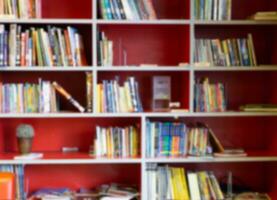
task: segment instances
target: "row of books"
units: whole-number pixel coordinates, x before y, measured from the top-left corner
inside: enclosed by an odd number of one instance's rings
[[[194,11],[195,19],[200,20],[231,20],[232,10],[232,0],[195,0],[195,4]]]
[[[56,91],[64,97],[75,107],[81,112],[85,112],[85,108],[78,103],[65,89],[56,82],[44,81],[40,78],[37,84],[25,83],[14,83],[4,84],[0,83],[0,108],[1,112],[6,113],[45,113],[56,112],[60,110],[58,105]]]
[[[113,64],[113,41],[109,40],[105,34],[104,32],[98,32],[98,44],[97,48],[98,58],[98,65],[101,66],[112,66]]]
[[[40,18],[41,16],[41,0],[1,0],[0,3],[0,18],[9,19],[24,18],[22,19],[35,18]]]
[[[5,29],[7,25],[1,24],[0,27],[0,66],[5,67],[12,66],[10,67],[19,66],[83,66],[87,65],[82,38],[76,29],[70,26],[66,28],[61,28],[49,26],[47,27],[47,31],[43,28],[35,28],[33,27],[23,30],[21,25],[11,24],[8,31]]]
[[[197,125],[187,125],[182,122],[153,122],[147,121],[146,124],[146,157],[183,157],[188,155],[191,156],[210,156],[214,153],[224,152],[224,148],[215,135],[205,124],[198,123]]]
[[[116,79],[114,80],[103,80],[101,84],[97,84],[97,112],[101,113],[106,112],[116,113],[119,112],[143,112],[142,104],[141,101],[139,93],[139,87],[138,83],[135,79],[134,77],[128,77],[126,81],[124,82],[123,86],[120,86],[119,82],[120,81]]]
[[[11,178],[7,178],[4,180],[0,180],[1,184],[0,193],[0,197],[3,197],[3,199],[26,199],[26,194],[24,188],[24,169],[22,165],[0,165],[0,174],[3,173],[9,173],[9,177]],[[13,194],[12,190],[9,186],[14,184],[15,182],[15,194]],[[13,182],[12,184],[8,183],[9,182]],[[11,179],[13,180],[8,180]],[[4,183],[6,182],[7,184]]]
[[[13,84],[15,83],[7,84],[1,84],[0,82],[1,87],[1,91],[0,95],[1,105],[2,105],[1,109],[3,113],[38,113],[38,112],[42,113],[57,112],[58,108],[57,109],[56,92],[50,81],[43,81],[40,79],[38,84],[23,83]]]
[[[157,17],[155,10],[153,6],[152,0],[99,0],[100,10],[99,10],[101,18],[104,19],[109,19],[126,20],[124,19],[131,20],[141,20],[152,19],[156,19]]]
[[[149,164],[147,167],[146,177],[147,181],[147,199],[173,199],[208,200],[212,199],[221,200],[225,199],[224,194],[214,173],[210,171],[198,171],[200,172],[187,171],[183,168],[179,167],[161,166],[154,164]]]
[[[139,153],[139,148],[138,143],[139,145],[139,139],[138,132],[137,128],[133,126],[123,127],[124,128],[118,127],[103,127],[97,126],[96,129],[96,138],[95,138],[93,147],[94,148],[90,149],[94,151],[89,153],[93,156],[99,157],[118,158],[120,157],[125,158],[134,158],[138,157]]]
[[[196,39],[195,44],[195,65],[206,66],[257,66],[257,62],[253,40],[251,34],[248,34],[248,38],[242,38],[234,39],[236,38],[222,40],[218,39]]]
[[[201,80],[197,80],[195,85],[194,88],[195,92],[194,99],[194,108],[196,112],[222,112],[226,111],[227,107],[226,96],[225,86],[221,83],[210,83],[208,78],[206,77]]]

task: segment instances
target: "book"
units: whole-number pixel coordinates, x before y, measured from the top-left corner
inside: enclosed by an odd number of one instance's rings
[[[113,65],[113,41],[109,40],[104,32],[99,32],[98,35],[98,50],[97,48],[98,56],[98,64],[101,66],[106,67],[110,66],[109,67]]]
[[[14,199],[15,197],[15,175],[13,173],[9,172],[0,172],[0,189],[1,187],[0,194],[0,199]]]
[[[247,105],[240,106],[240,110],[242,111],[249,112],[277,112],[277,105],[273,104],[245,104]]]
[[[277,20],[277,12],[275,11],[261,11],[257,12],[249,17],[247,18],[254,20]]]
[[[197,175],[197,174],[192,172],[188,172],[188,179],[190,195],[190,199],[193,200],[197,200],[201,199],[200,193],[198,180]]]
[[[221,152],[215,152],[213,155],[216,157],[246,157],[247,155],[247,153],[242,149],[225,149]]]
[[[86,72],[86,102],[87,100],[86,111],[88,112],[92,112],[93,110],[93,76],[91,72]]]
[[[76,108],[81,112],[84,112],[85,110],[85,108],[84,107],[80,105],[80,103],[73,98],[64,88],[55,81],[52,84],[53,86],[56,90],[57,91],[64,97]]]
[[[39,159],[43,158],[43,153],[29,153],[29,154],[14,156],[14,160],[28,160]]]

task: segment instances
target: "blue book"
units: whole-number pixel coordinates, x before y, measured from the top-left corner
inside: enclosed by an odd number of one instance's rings
[[[111,7],[109,0],[105,0],[105,7],[107,18],[108,19],[113,19],[113,17]]]

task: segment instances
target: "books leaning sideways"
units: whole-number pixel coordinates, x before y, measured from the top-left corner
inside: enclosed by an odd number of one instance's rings
[[[98,2],[100,6],[99,12],[102,19],[107,19],[126,20],[150,20],[157,19],[157,16],[153,5],[152,0],[99,0]]]
[[[29,28],[22,27],[21,25],[11,24],[7,30],[8,25],[0,24],[0,67],[14,67],[18,66],[22,67],[45,66],[51,67],[56,66],[85,66],[87,63],[84,51],[83,41],[81,36],[76,29],[70,26],[63,28],[48,26],[46,30],[43,28],[37,28],[33,27]]]
[[[136,81],[134,77],[128,77],[126,81],[124,82],[122,86],[120,86],[120,84],[119,80],[103,80],[102,83],[97,84],[97,109],[98,113],[109,112],[109,113],[128,112],[143,112],[143,109],[141,99],[139,93],[139,85],[137,81]]]
[[[275,104],[247,104],[240,107],[241,112],[242,111],[249,112],[277,112],[277,105]]]
[[[60,111],[58,97],[56,94],[56,91],[64,97],[75,107],[81,112],[84,112],[85,109],[62,87],[56,82],[46,81],[39,79],[37,83],[12,83],[4,84],[0,82],[0,112],[5,113],[49,113],[56,112]]]
[[[35,18],[41,18],[41,0],[31,0],[33,1],[27,0],[1,0],[0,3],[0,19],[15,19],[20,18],[24,19]]]
[[[267,11],[263,12],[258,12],[253,15],[249,17],[249,19],[256,20],[277,20],[277,11],[270,11],[266,12]]]
[[[194,3],[194,15],[196,20],[231,20],[232,8],[232,0],[195,0]]]
[[[96,129],[96,137],[94,141],[94,145],[91,146],[91,150],[90,155],[98,157],[119,158],[134,158],[138,157],[139,153],[138,151],[139,147],[139,140],[138,131],[136,127],[132,126],[122,128],[118,127],[103,127],[97,126]]]
[[[206,77],[201,80],[197,80],[195,86],[195,91],[194,104],[195,108],[194,108],[196,112],[222,112],[226,111],[227,107],[226,96],[225,92],[226,93],[224,85],[221,83],[213,83],[215,84],[210,83],[209,79]]]
[[[213,172],[209,171],[198,171],[200,172],[187,171],[183,168],[179,167],[161,166],[154,164],[148,164],[146,169],[147,191],[148,199],[175,199],[198,200],[202,199],[204,200],[208,200],[212,199],[221,200],[225,199],[223,191],[220,187],[219,182]]]
[[[194,58],[195,66],[257,66],[257,63],[255,51],[252,34],[249,33],[247,38],[231,38],[222,40],[218,39],[196,39],[195,43],[195,47]]]

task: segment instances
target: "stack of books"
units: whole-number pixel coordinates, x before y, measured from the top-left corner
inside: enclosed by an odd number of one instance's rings
[[[0,27],[0,67],[31,66],[82,66],[87,65],[87,63],[84,52],[84,48],[82,38],[81,36],[75,28],[69,26],[65,29],[48,26],[47,31],[42,28],[29,28],[22,30],[22,26],[14,24],[11,24],[9,30],[5,29],[5,25],[1,24]]]
[[[247,104],[240,107],[241,112],[242,111],[249,112],[277,112],[277,104]]]
[[[104,32],[98,32],[98,45],[97,49],[98,53],[98,65],[101,66],[112,66],[113,64],[113,41],[109,40],[108,39],[105,34]]]
[[[224,200],[224,194],[222,190],[216,177],[213,172],[204,171],[194,172],[190,171],[186,172],[185,168],[176,167],[162,166],[158,166],[155,164],[149,164],[147,167],[147,173],[146,177],[147,181],[147,191],[148,199],[187,199],[198,200],[202,199],[206,200],[211,199]]]
[[[6,172],[13,173],[15,176],[15,187],[16,195],[15,193],[16,199],[26,199],[26,197],[24,185],[24,170],[22,165],[0,165],[0,172]],[[3,188],[2,189],[0,188],[0,193],[5,191],[1,191]]]
[[[124,19],[131,20],[140,20],[157,19],[157,16],[155,10],[153,6],[152,0],[103,0],[99,0],[100,10],[99,10],[101,18],[104,19],[109,19],[126,20]]]
[[[34,84],[28,83],[14,83],[4,84],[0,83],[0,111],[3,113],[46,113],[55,112],[59,111],[59,105],[57,101],[56,90],[71,103],[75,107],[81,112],[84,112],[85,110],[65,89],[56,82],[44,81],[41,79],[39,79],[37,84],[33,83]]]
[[[140,99],[138,81],[137,83],[134,77],[129,77],[128,76],[127,81],[124,82],[123,86],[120,86],[118,80],[113,80],[109,81],[107,80],[103,80],[101,84],[97,84],[97,110],[99,113],[108,112],[112,113],[123,112],[143,112],[142,104]]]
[[[132,126],[122,128],[120,127],[103,127],[97,126],[96,129],[96,137],[94,141],[94,145],[92,145],[90,155],[93,156],[99,157],[118,158],[134,158],[138,157],[139,153],[139,140],[138,131],[136,127]]]
[[[40,18],[41,16],[41,0],[31,0],[33,1],[27,0],[1,0],[0,3],[0,18],[9,19],[24,18],[22,19],[35,18]]]
[[[231,20],[232,8],[232,0],[195,0],[194,9],[194,11],[195,19],[200,20]]]
[[[218,39],[196,39],[195,44],[195,65],[198,66],[257,66],[257,63],[255,51],[252,34],[248,34],[248,38],[240,38],[234,39],[236,38],[222,40]]]
[[[204,79],[200,81],[196,81],[195,88],[195,94],[194,99],[195,111],[198,112],[222,112],[226,111],[227,104],[225,96],[225,88],[223,84],[222,83],[218,83],[212,84],[210,83],[208,78],[204,78]]]

